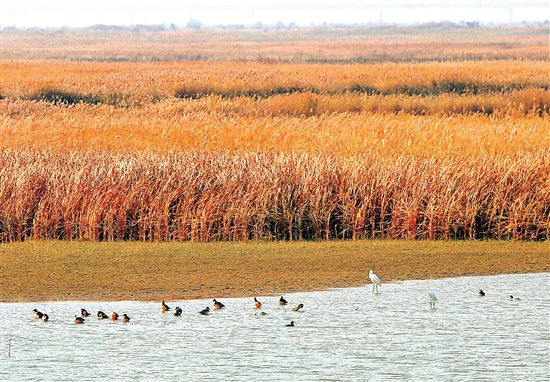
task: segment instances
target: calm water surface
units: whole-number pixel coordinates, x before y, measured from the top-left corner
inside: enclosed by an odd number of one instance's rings
[[[430,309],[426,293],[426,281],[410,281],[382,285],[379,295],[373,295],[371,286],[284,295],[290,305],[280,308],[277,297],[258,297],[266,316],[256,316],[252,298],[218,299],[227,305],[223,310],[213,310],[209,316],[200,316],[197,311],[212,305],[212,300],[168,301],[173,310],[177,305],[183,309],[182,317],[175,317],[171,312],[161,313],[160,302],[67,302],[0,304],[1,331],[0,344],[0,379],[8,381],[31,380],[179,380],[352,381],[363,380],[550,381],[550,304],[549,289],[550,273],[538,274],[455,278],[428,281],[439,298],[435,309]],[[129,314],[130,323],[99,320],[94,316],[98,310]],[[82,325],[75,325],[73,319],[83,307],[94,314]],[[33,308],[49,314],[50,323],[34,319]],[[302,312],[292,312],[291,308],[299,303],[305,304]],[[486,291],[486,297],[476,297],[479,289]],[[293,319],[296,327],[285,327]],[[522,299],[510,300],[509,294]]]

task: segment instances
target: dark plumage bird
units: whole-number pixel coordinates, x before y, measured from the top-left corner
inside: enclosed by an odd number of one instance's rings
[[[225,305],[224,304],[220,302],[215,299],[213,299],[213,304],[216,309],[221,309],[225,307]]]
[[[103,311],[99,311],[98,310],[97,315],[99,318],[100,319],[107,319],[108,317]]]
[[[90,316],[90,314],[86,309],[82,308],[81,311],[81,315],[82,317],[86,317]]]
[[[254,297],[254,302],[255,306],[257,309],[261,308],[262,305],[261,302],[258,301],[256,297]]]
[[[209,315],[210,309],[211,308],[207,307],[206,308],[200,311],[199,310],[199,314],[204,315]]]
[[[123,314],[123,318],[122,321],[127,323],[128,322],[130,321],[130,317],[126,314]]]
[[[84,318],[80,317],[79,317],[75,315],[75,323],[78,324],[83,324],[85,320]]]
[[[519,298],[515,297],[511,295],[509,296],[510,298],[510,300],[522,300]]]
[[[33,309],[33,311],[35,314],[35,318],[40,319],[43,317],[43,313],[42,313],[36,309]]]
[[[42,320],[45,322],[48,322],[49,320],[49,316],[47,314],[43,314]]]
[[[111,320],[118,320],[119,315],[115,312],[111,312],[110,316]]]
[[[478,293],[476,294],[481,297],[484,296],[485,296],[485,292],[484,291],[480,289]]]
[[[174,313],[175,316],[181,316],[182,312],[182,309],[180,307],[176,307]]]
[[[296,311],[298,311],[302,308],[303,308],[304,305],[301,302],[300,304],[293,308],[292,311],[298,312]]]
[[[169,311],[171,308],[166,304],[164,300],[163,300],[161,304],[161,308],[163,312]]]
[[[279,300],[279,305],[287,305],[288,303],[289,302],[285,299],[284,298],[282,295],[281,298]]]
[[[284,325],[287,327],[294,327],[295,325],[294,326],[295,322],[293,321],[289,322],[291,323]]]

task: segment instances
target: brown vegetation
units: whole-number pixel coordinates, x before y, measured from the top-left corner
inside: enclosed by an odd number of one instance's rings
[[[502,60],[517,59],[548,60],[548,26],[513,28],[509,27],[467,28],[452,27],[428,28],[420,26],[411,27],[316,28],[292,30],[219,30],[143,31],[138,28],[126,32],[102,30],[41,30],[21,31],[4,28],[2,32],[2,60],[18,59],[90,61],[135,61],[219,61],[312,63],[317,62],[334,63],[395,62],[427,61]]]

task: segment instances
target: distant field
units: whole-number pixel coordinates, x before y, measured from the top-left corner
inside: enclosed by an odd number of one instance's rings
[[[265,29],[251,30],[205,30],[153,31],[137,27],[133,30],[122,31],[91,29],[72,30],[66,29],[23,31],[2,29],[2,60],[15,59],[97,61],[234,61],[278,63],[339,63],[443,61],[523,59],[548,61],[548,26],[515,28],[507,27],[469,28],[453,26],[443,26],[432,28],[421,26],[417,27],[377,27],[319,28],[288,30]]]
[[[122,33],[90,31],[34,32],[9,31],[3,34],[0,145],[0,242],[32,239],[162,241],[206,241],[376,239],[489,239],[548,240],[550,233],[550,73],[547,54],[548,30],[535,28],[515,29],[404,30],[398,29],[372,29],[285,31],[180,31],[152,33]],[[207,49],[199,62],[179,62],[174,55],[187,50]],[[356,57],[388,50],[390,56],[361,60]],[[258,53],[271,52],[260,60]],[[113,60],[115,53],[126,59]]]
[[[299,291],[366,285],[371,282],[368,278],[369,269],[373,268],[385,283],[411,279],[431,279],[449,277],[519,273],[549,272],[548,243],[496,241],[403,241],[368,240],[360,241],[241,243],[178,243],[30,241],[0,245],[0,302],[66,300],[84,301],[139,300],[151,301],[271,295],[279,295]]]

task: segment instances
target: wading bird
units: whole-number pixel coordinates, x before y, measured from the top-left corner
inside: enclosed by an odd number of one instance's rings
[[[427,285],[427,295],[430,301],[430,308],[435,308],[435,302],[438,301],[437,297],[435,292],[430,290],[429,287],[429,285]]]
[[[369,273],[369,277],[371,280],[373,284],[373,293],[376,293],[377,295],[378,291],[378,287],[381,286],[381,282],[379,277],[374,273],[372,269],[371,269]],[[375,291],[376,288],[376,292]]]

